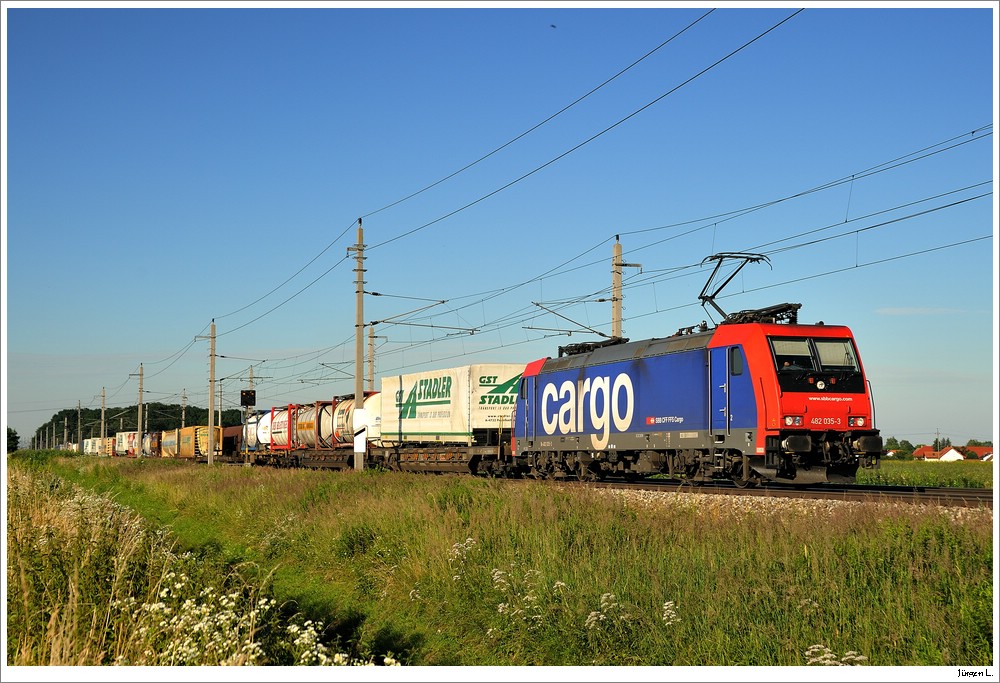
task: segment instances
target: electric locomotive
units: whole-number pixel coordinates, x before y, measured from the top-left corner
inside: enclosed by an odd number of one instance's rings
[[[680,330],[670,337],[631,342],[620,338],[561,347],[559,357],[538,360],[525,367],[515,407],[512,451],[515,459],[537,476],[599,479],[609,475],[633,478],[658,474],[694,481],[729,479],[743,486],[775,481],[800,485],[854,480],[858,467],[876,467],[883,442],[874,426],[871,396],[852,332],[845,326],[797,324],[798,303],[735,313],[711,330],[705,324]]]

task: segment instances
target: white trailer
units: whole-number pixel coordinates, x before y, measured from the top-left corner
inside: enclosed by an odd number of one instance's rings
[[[380,425],[382,446],[390,446],[411,443],[446,443],[472,446],[490,440],[488,433],[509,430],[519,382],[524,366],[520,364],[477,364],[446,369],[382,377],[381,382],[381,414]]]

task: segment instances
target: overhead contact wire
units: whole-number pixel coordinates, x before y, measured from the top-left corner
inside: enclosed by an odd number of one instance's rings
[[[454,177],[487,159],[546,124],[610,83],[664,47],[704,19],[716,9],[713,8],[628,66],[624,68],[588,92],[550,116],[485,155],[435,182],[385,206],[362,216],[362,218],[370,217],[419,195]]]
[[[800,9],[696,74],[627,116],[559,155],[516,179],[463,206],[429,222],[389,239],[369,247],[369,250],[377,248],[398,240],[422,230],[459,213],[505,190],[544,169],[607,133],[708,72],[773,31],[803,11]]]

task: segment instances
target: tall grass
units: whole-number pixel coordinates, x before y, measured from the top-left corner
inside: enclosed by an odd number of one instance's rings
[[[165,665],[350,664],[364,661],[332,650],[319,639],[322,625],[297,616],[283,617],[265,582],[257,585],[243,577],[239,567],[229,567],[189,552],[177,553],[167,532],[151,529],[138,514],[115,502],[82,489],[37,466],[10,468],[7,477],[8,523],[7,548],[7,662],[16,666],[59,665]]]
[[[992,664],[992,511],[975,509],[957,516],[938,508],[828,503],[810,507],[775,500],[735,502],[682,494],[654,500],[624,498],[588,488],[446,476],[214,467],[154,460],[53,459],[49,472],[105,492],[169,528],[185,551],[239,568],[302,618],[327,625],[317,638],[354,654],[389,653],[407,665],[747,665],[868,664],[880,666]]]
[[[993,479],[994,463],[972,460],[945,462],[914,460],[906,461],[896,461],[889,459],[882,459],[877,470],[858,470],[858,484],[883,485],[948,487],[965,488],[993,488]]]

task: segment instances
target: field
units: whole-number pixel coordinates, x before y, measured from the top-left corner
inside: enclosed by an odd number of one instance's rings
[[[860,470],[857,479],[859,484],[922,486],[939,486],[963,488],[993,488],[994,462],[969,461],[941,462],[915,460],[898,461],[882,459],[878,470]]]
[[[993,666],[993,518],[990,510],[775,500],[665,494],[629,496],[555,484],[377,472],[328,472],[196,465],[171,461],[60,457],[33,453],[8,457],[8,665],[317,664],[461,665],[792,666],[847,664],[882,666]]]

